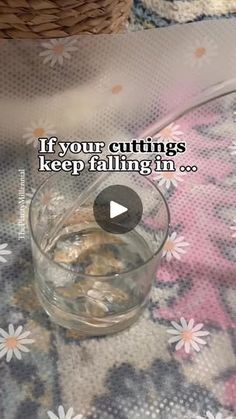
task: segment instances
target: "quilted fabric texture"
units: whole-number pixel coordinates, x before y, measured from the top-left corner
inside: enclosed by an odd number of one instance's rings
[[[235,44],[236,28],[233,22],[222,21],[197,24],[112,37],[88,37],[44,42],[29,42],[5,41],[0,44],[0,147],[1,170],[0,265],[1,292],[0,297],[0,401],[1,419],[236,419],[236,364],[235,360],[236,290],[236,97],[235,93],[204,106],[176,121],[155,136],[163,141],[187,141],[187,151],[175,159],[177,170],[174,174],[165,173],[151,175],[168,199],[171,215],[171,226],[149,305],[138,322],[126,331],[109,337],[82,339],[79,334],[52,324],[40,306],[34,292],[33,275],[27,220],[30,200],[35,189],[46,176],[37,172],[37,137],[56,134],[60,139],[132,139],[166,113],[181,106],[185,100],[210,85],[235,76],[236,50]],[[178,170],[179,165],[196,165],[199,169],[194,173],[183,173]]]
[[[133,30],[137,30],[158,27],[163,27],[179,23],[185,23],[195,21],[214,19],[217,19],[221,17],[230,18],[234,18],[236,14],[236,6],[234,1],[230,1],[226,2],[222,0],[174,0],[134,0],[131,14],[129,27]]]

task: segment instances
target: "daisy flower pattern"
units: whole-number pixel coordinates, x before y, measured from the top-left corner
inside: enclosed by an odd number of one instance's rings
[[[104,90],[107,97],[107,101],[108,105],[113,107],[120,106],[124,106],[124,104],[129,104],[127,105],[132,107],[138,99],[138,92],[135,91],[133,86],[132,85],[131,81],[127,80],[126,77],[119,77],[119,78],[111,80],[104,85]]]
[[[153,178],[154,181],[158,181],[159,186],[165,186],[167,190],[168,189],[173,185],[175,187],[179,186],[178,185],[178,182],[182,182],[183,180],[182,176],[184,175],[182,174],[180,175],[179,173],[175,172],[162,172],[154,175]]]
[[[11,361],[13,355],[19,360],[23,359],[22,358],[21,352],[29,352],[29,349],[25,345],[34,343],[34,339],[27,339],[31,332],[27,331],[23,332],[23,326],[19,326],[15,331],[13,325],[9,323],[8,329],[8,333],[0,328],[0,358],[3,358],[6,354],[6,360],[7,362]]]
[[[181,254],[185,254],[186,252],[185,247],[189,246],[189,243],[184,241],[184,237],[182,236],[178,237],[176,232],[173,232],[167,239],[164,246],[163,250],[162,257],[165,257],[168,262],[173,258],[180,260],[181,256]]]
[[[44,49],[39,55],[39,56],[44,57],[43,63],[46,64],[46,63],[50,63],[51,68],[52,67],[57,63],[61,65],[63,65],[65,59],[70,59],[71,57],[71,52],[77,51],[78,47],[77,49],[76,42],[78,41],[74,38],[75,39],[67,38],[63,38],[61,39],[54,39],[47,41],[49,42],[44,42],[41,44]]]
[[[37,147],[38,143],[38,138],[55,136],[56,133],[54,128],[48,121],[41,119],[39,121],[30,123],[32,124],[27,128],[26,129],[23,138],[26,142],[27,145],[32,143],[35,148]]]
[[[232,235],[233,238],[236,238],[236,219],[233,220],[233,221],[235,224],[235,226],[231,226],[230,229],[234,231]]]
[[[218,47],[214,41],[208,38],[203,38],[205,39],[196,39],[193,43],[188,49],[186,53],[186,60],[189,65],[193,67],[200,68],[204,65],[208,64],[212,59],[212,58],[216,56],[218,51]]]
[[[229,418],[229,416],[227,417],[223,417],[222,413],[218,412],[215,417],[209,410],[208,412],[207,410],[206,415],[205,417],[199,416],[198,415],[196,419],[234,419],[230,416]]]
[[[230,153],[232,155],[236,155],[236,140],[233,140],[232,143],[231,147],[230,145],[229,148],[231,150]]]
[[[48,411],[47,414],[50,419],[83,419],[83,416],[79,414],[79,415],[74,416],[74,411],[72,407],[70,407],[66,414],[64,407],[61,404],[58,409],[58,415],[57,415],[51,411]]]
[[[7,250],[8,244],[6,243],[2,243],[4,244],[0,244],[0,263],[4,263],[8,261],[7,260],[5,257],[5,255],[10,255],[12,252],[9,250]]]
[[[201,338],[210,334],[208,333],[210,332],[201,330],[203,328],[203,324],[201,323],[194,325],[194,320],[192,319],[187,323],[184,317],[180,319],[180,324],[174,321],[171,322],[173,328],[167,330],[167,333],[175,335],[168,340],[169,344],[176,343],[175,350],[177,351],[184,347],[185,352],[189,355],[191,348],[198,352],[200,351],[200,345],[206,345],[206,341]]]
[[[137,102],[141,100],[141,90],[137,89],[134,83],[133,79],[125,74],[112,72],[112,76],[109,71],[103,74],[96,82],[97,88],[101,95],[102,101],[105,105],[114,108],[121,108],[122,111],[127,112],[127,109],[136,107]]]
[[[158,139],[162,141],[178,141],[180,136],[184,134],[183,133],[179,128],[180,128],[179,125],[175,124],[176,123],[172,123],[153,136],[154,139]]]

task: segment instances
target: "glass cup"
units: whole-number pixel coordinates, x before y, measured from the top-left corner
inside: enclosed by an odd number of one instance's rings
[[[120,331],[133,323],[138,317],[147,303],[161,256],[161,251],[168,235],[169,211],[165,199],[161,193],[149,179],[137,173],[111,173],[105,176],[101,182],[95,182],[100,174],[83,172],[78,176],[62,173],[52,175],[38,188],[31,202],[29,214],[29,220],[35,277],[37,294],[42,305],[53,321],[65,327],[79,330],[83,335],[96,336]],[[124,185],[134,190],[142,200],[143,210],[142,219],[132,231],[122,234],[112,234],[101,229],[94,218],[93,204],[98,194],[107,187],[113,185]],[[79,196],[85,195],[88,190],[87,198],[75,205]],[[96,189],[90,187],[96,183]]]

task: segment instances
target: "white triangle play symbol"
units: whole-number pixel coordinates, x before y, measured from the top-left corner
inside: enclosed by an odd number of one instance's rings
[[[110,201],[110,218],[112,219],[128,211],[128,208],[125,207],[121,205],[114,201]]]

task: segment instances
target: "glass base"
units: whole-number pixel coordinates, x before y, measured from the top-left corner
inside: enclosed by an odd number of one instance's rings
[[[125,329],[134,323],[139,317],[143,311],[146,305],[148,300],[138,307],[127,312],[119,315],[106,317],[102,318],[89,318],[83,317],[63,311],[54,305],[47,299],[38,286],[36,286],[36,292],[40,302],[42,306],[53,322],[54,322],[66,328],[71,329],[77,330],[83,336],[99,336],[116,333]]]

